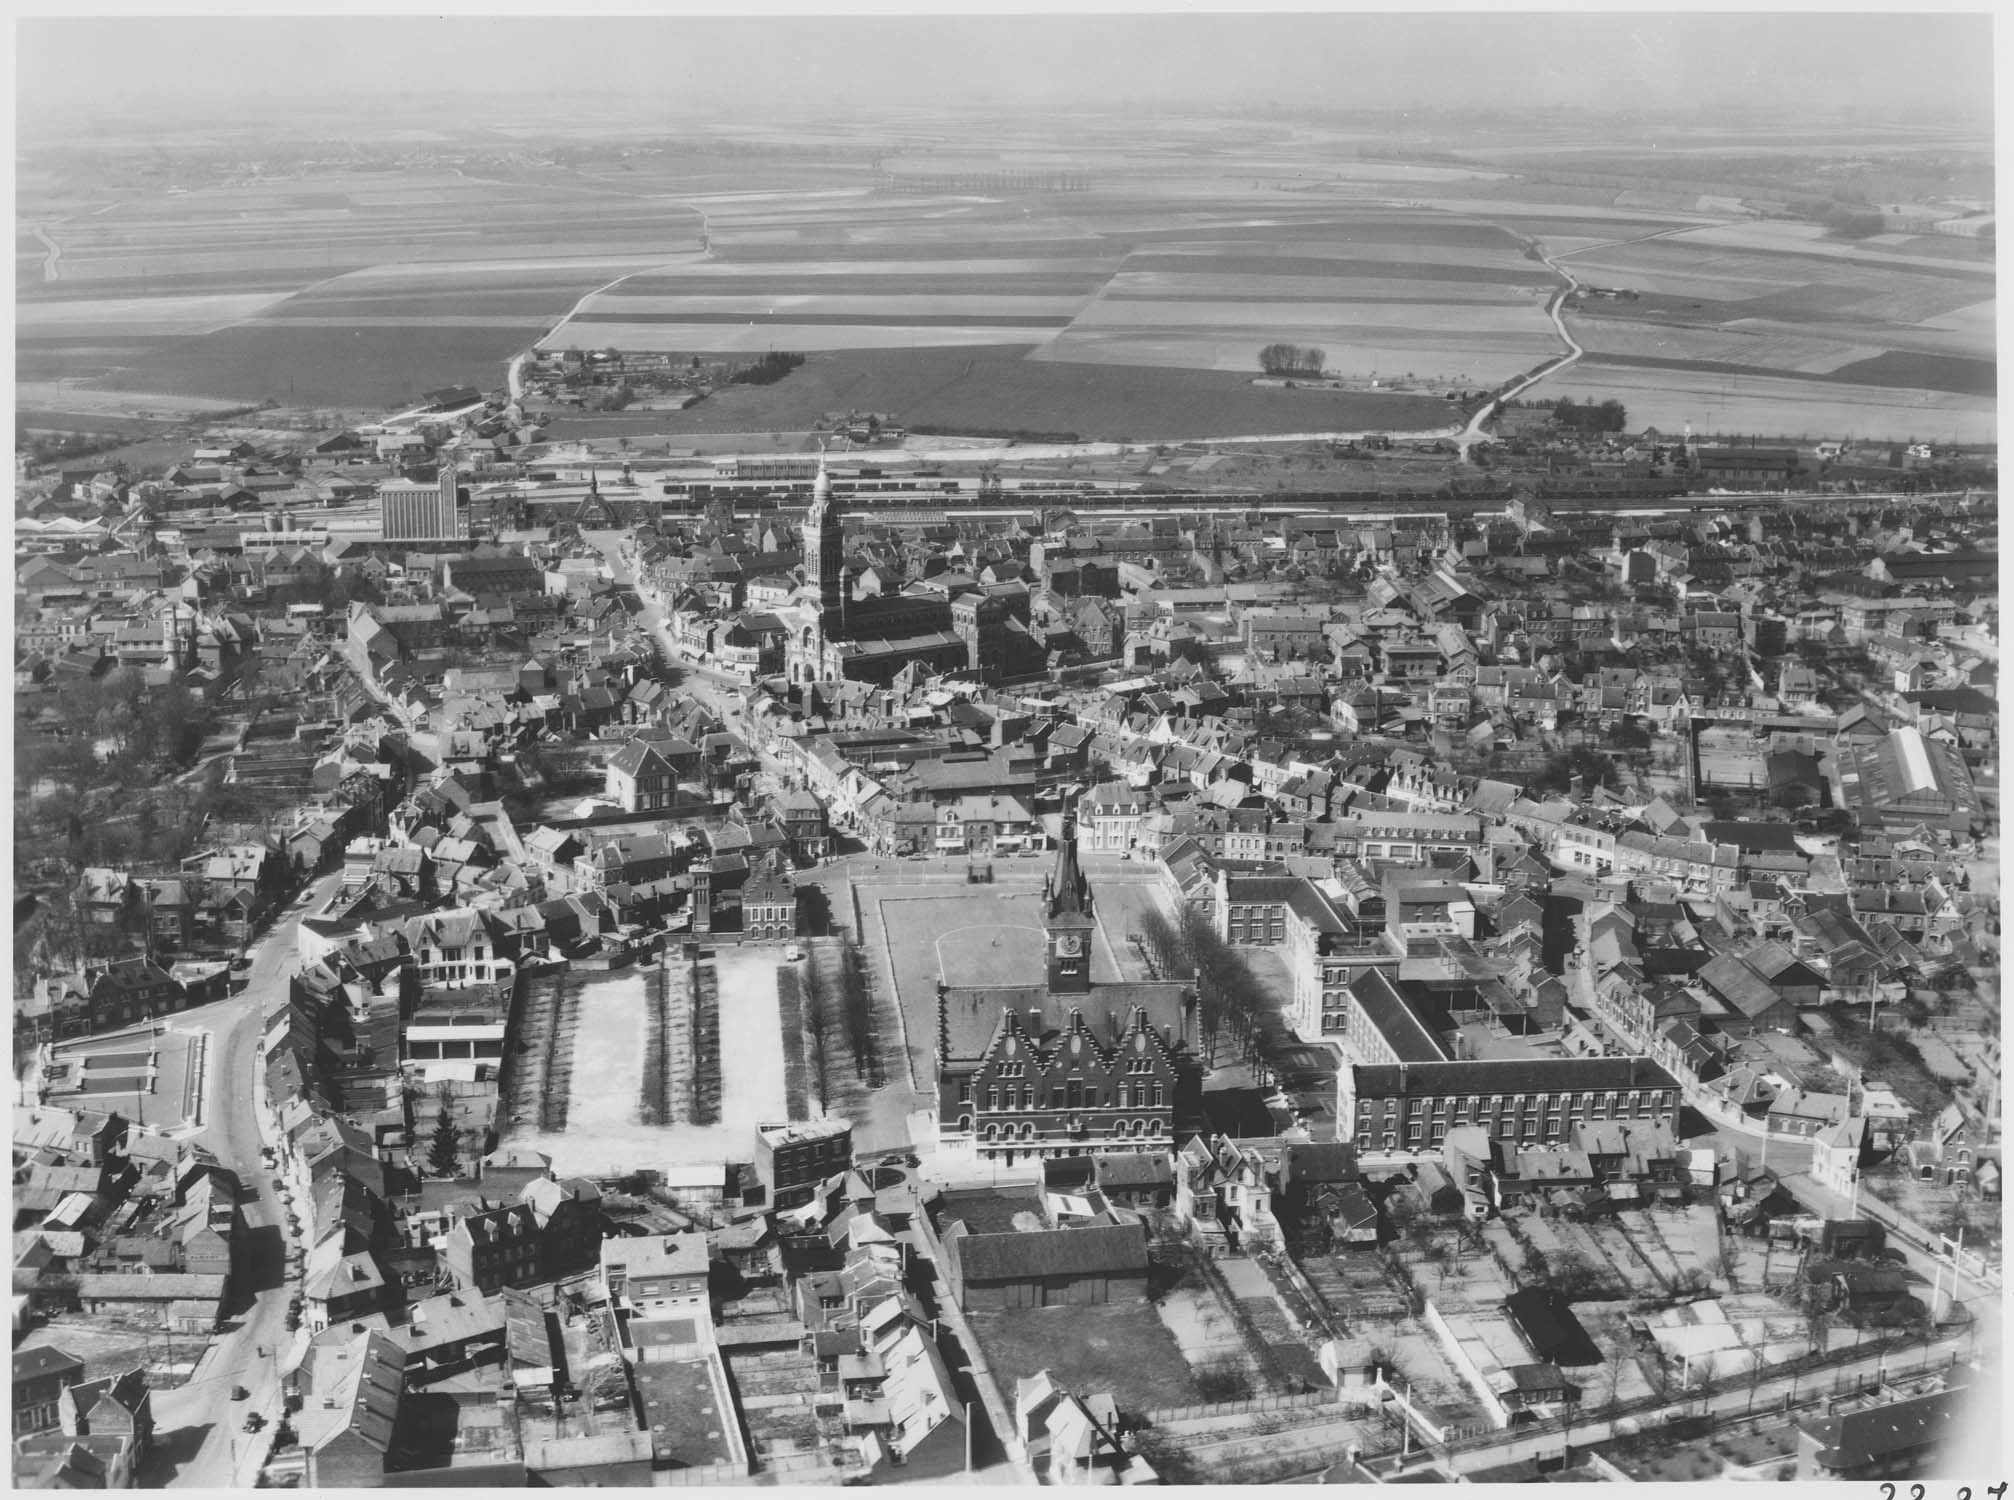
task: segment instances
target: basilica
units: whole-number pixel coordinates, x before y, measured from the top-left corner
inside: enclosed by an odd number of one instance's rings
[[[852,680],[886,686],[910,664],[940,673],[965,673],[990,681],[1042,669],[1041,647],[1028,635],[1029,595],[1023,583],[958,588],[922,585],[891,596],[851,598],[841,512],[834,500],[832,482],[822,455],[803,529],[807,582],[793,602],[776,611],[786,625],[785,672],[791,685]]]

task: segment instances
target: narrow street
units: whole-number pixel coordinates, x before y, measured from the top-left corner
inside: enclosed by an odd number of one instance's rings
[[[186,1384],[154,1393],[156,1440],[139,1477],[142,1486],[250,1487],[282,1411],[280,1383],[297,1339],[284,1328],[292,1287],[287,1275],[286,1214],[260,1152],[272,1122],[263,1118],[262,1042],[268,1014],[286,1005],[289,978],[297,969],[296,932],[303,917],[333,894],[341,875],[332,874],[310,886],[308,897],[291,903],[256,946],[244,992],[175,1018],[182,1028],[208,1030],[210,1041],[203,1128],[193,1138],[239,1175],[244,1229],[226,1319]],[[242,1431],[246,1416],[257,1411],[267,1423],[256,1435]],[[233,1387],[246,1388],[246,1399],[232,1400]]]

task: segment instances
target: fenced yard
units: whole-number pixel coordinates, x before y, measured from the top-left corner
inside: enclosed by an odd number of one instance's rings
[[[1182,1348],[1153,1305],[1140,1301],[1078,1306],[967,1312],[964,1317],[1007,1399],[1012,1400],[1015,1383],[1046,1368],[1064,1388],[1082,1395],[1110,1392],[1122,1411],[1136,1413],[1156,1408],[1190,1405],[1209,1400],[1210,1393],[1199,1383]]]

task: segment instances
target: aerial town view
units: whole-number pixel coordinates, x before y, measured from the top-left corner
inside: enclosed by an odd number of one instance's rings
[[[17,23],[13,781],[13,1485],[25,1488],[1832,1481],[1929,1500],[2005,1500],[1994,93],[1991,15],[1531,13],[53,19]]]

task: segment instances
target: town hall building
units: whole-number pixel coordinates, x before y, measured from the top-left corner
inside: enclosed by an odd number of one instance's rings
[[[1164,982],[1101,983],[1091,976],[1095,923],[1090,885],[1078,862],[1075,816],[1067,813],[1056,864],[1045,893],[1045,982],[1039,986],[939,986],[936,1055],[941,1143],[999,1161],[1166,1147],[1197,1128],[1201,1113],[1202,1068],[1187,1042],[1193,1019],[1192,995],[1184,984]]]

